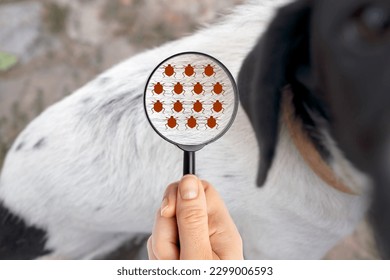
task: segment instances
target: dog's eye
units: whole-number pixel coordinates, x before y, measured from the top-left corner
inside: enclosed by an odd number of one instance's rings
[[[362,37],[370,41],[375,41],[383,39],[390,35],[390,11],[380,6],[371,5],[360,8],[355,14],[354,17],[358,30]]]

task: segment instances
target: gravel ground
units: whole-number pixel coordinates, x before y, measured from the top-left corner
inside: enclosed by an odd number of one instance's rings
[[[211,22],[243,0],[77,0],[48,0],[34,1],[12,0],[0,0],[0,54],[3,61],[0,65],[0,169],[6,152],[19,132],[35,117],[47,107],[63,98],[109,67],[143,50],[180,37],[196,30],[200,25]],[[373,259],[377,258],[369,228],[364,222],[355,233],[348,237],[327,255],[326,259]],[[137,256],[130,248],[142,248],[145,240],[141,237],[136,240],[132,240],[117,252],[113,253],[109,258],[133,258]]]

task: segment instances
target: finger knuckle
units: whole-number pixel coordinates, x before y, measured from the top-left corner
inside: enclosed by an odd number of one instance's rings
[[[177,182],[169,184],[165,191],[164,196],[165,197],[169,196],[170,194],[175,192],[177,188],[178,183]]]
[[[207,214],[204,209],[196,208],[197,207],[193,207],[182,210],[178,218],[181,222],[187,225],[191,225],[196,226],[200,225],[206,222],[207,220]]]
[[[165,244],[161,244],[159,243],[155,245],[154,249],[154,253],[156,257],[160,260],[163,260],[170,259],[173,257],[170,254],[167,250]]]

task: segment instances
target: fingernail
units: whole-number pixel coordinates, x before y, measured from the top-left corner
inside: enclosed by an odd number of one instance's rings
[[[162,202],[160,209],[161,209],[160,211],[160,215],[163,216],[165,211],[167,210],[169,206],[168,203],[168,199],[165,197]]]
[[[179,185],[181,198],[187,200],[189,200],[197,198],[198,194],[199,185],[198,183],[198,179],[194,176],[184,176],[181,181]]]

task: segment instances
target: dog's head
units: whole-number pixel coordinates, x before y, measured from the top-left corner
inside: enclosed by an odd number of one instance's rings
[[[320,129],[326,129],[349,161],[362,171],[371,177],[375,185],[372,215],[379,241],[379,247],[384,249],[384,257],[390,257],[390,64],[390,2],[386,0],[300,0],[280,9],[264,35],[243,63],[238,82],[241,95],[241,102],[251,121],[260,147],[260,161],[257,184],[262,185],[266,179],[267,173],[272,163],[277,141],[282,88],[289,84],[294,94],[293,103],[298,116],[307,128],[308,134],[325,160],[329,160],[330,154],[321,140],[321,134],[315,133]]]

